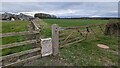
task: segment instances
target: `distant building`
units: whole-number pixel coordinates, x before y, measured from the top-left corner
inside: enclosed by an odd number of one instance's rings
[[[30,20],[34,18],[31,16],[26,15],[21,13],[18,15],[13,14],[5,12],[5,13],[1,15],[0,19],[3,20]]]
[[[13,18],[11,18],[11,21],[15,21],[15,19]]]
[[[34,19],[32,18],[34,17],[30,16],[20,13],[18,17],[19,17],[20,20],[29,20]]]
[[[11,20],[11,18],[15,15],[5,12],[6,13],[2,14],[2,20]]]

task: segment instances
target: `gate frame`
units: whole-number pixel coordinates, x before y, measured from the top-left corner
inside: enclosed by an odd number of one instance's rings
[[[59,52],[59,26],[57,24],[53,24],[52,27],[52,46],[53,52],[53,56],[57,55]]]

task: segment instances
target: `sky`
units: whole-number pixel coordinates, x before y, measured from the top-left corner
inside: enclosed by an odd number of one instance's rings
[[[120,1],[120,0],[0,0],[3,2],[116,2]]]
[[[0,11],[1,12],[10,12],[18,14],[21,13],[25,13],[23,14],[34,16],[35,13],[46,13],[56,15],[58,17],[118,17],[118,4],[117,0],[114,0],[116,1],[112,0],[106,0],[106,2],[32,2],[32,0],[28,2],[17,2],[13,1],[9,2],[6,0],[4,0],[2,3],[2,7],[0,7],[0,9],[3,9],[1,10]],[[115,1],[113,2],[111,1]]]

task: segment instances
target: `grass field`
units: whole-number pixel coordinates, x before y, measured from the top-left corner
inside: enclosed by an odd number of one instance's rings
[[[43,58],[38,61],[36,61],[36,62],[32,64],[35,65],[41,66],[39,65],[52,66],[52,65],[59,66],[63,65],[70,66],[105,66],[118,65],[118,51],[117,38],[115,37],[111,37],[102,35],[102,33],[101,32],[97,33],[98,38],[95,38],[94,35],[90,35],[88,39],[84,41],[77,43],[65,48],[61,49],[60,48],[60,52],[58,56],[54,57],[47,57]],[[94,20],[86,19],[88,20],[76,19],[44,19],[42,24],[45,23],[44,25],[43,34],[44,36],[51,37],[51,34],[50,29],[52,24],[57,24],[62,27],[79,26],[87,25],[92,24],[105,24],[109,23],[109,20]],[[97,44],[104,44],[110,47],[109,49],[103,49],[98,47]],[[96,32],[101,30],[99,30],[99,29],[95,29]],[[76,37],[78,37],[77,35]],[[45,31],[46,30],[48,31]]]
[[[40,23],[44,26],[43,28],[42,35],[44,35],[46,37],[51,37],[51,25],[53,24],[57,24],[61,27],[68,27],[81,26],[93,24],[105,24],[109,22],[109,20],[96,20],[86,19],[88,20],[84,19],[43,19],[43,22],[46,22],[44,24]]]
[[[105,24],[109,22],[109,20],[99,20],[85,19],[44,19],[44,21],[50,25],[54,24],[58,24],[59,26],[64,27],[77,26],[81,26],[93,24]]]
[[[59,55],[58,55],[54,57],[53,56],[45,57],[39,60],[37,60],[32,64],[28,64],[26,65],[42,66],[42,65],[46,66],[50,66],[54,65],[55,66],[59,66],[63,65],[70,66],[102,66],[106,65],[107,66],[114,65],[118,65],[118,53],[117,55],[118,50],[117,41],[116,37],[110,36],[112,37],[102,35],[99,33],[97,33],[98,37],[99,38],[95,38],[94,35],[90,35],[88,39],[84,41],[77,43],[65,48],[61,49]],[[106,24],[110,21],[108,20],[101,20],[79,19],[42,19],[44,20],[39,23],[41,24],[43,29],[42,30],[42,36],[45,37],[51,37],[51,25],[53,24],[57,24],[61,27],[81,26],[85,25],[94,24]],[[14,22],[10,22],[2,23],[2,32],[5,33],[10,32],[14,32],[25,31],[26,29],[26,25],[29,24],[25,21],[18,21]],[[15,42],[19,42],[24,40],[24,37],[22,36],[16,36],[18,37],[14,37],[2,38],[2,44],[6,44]],[[33,48],[30,46],[23,46],[19,48],[15,48],[7,49],[2,51],[2,55],[5,55],[17,52],[31,48]],[[104,44],[110,47],[110,49],[104,49],[97,47],[97,43],[98,45],[99,43]],[[94,29],[97,31],[98,31],[98,29]]]
[[[2,33],[16,32],[26,31],[27,27],[28,21],[16,21],[14,22],[5,22],[1,23],[2,25]],[[29,49],[33,46],[30,45],[25,46],[15,47],[11,48],[2,50],[2,56],[14,53],[18,52]],[[4,37],[3,36],[2,41],[3,46],[4,44],[8,44],[18,42],[24,41],[25,39],[25,37],[23,36],[13,36],[9,37]]]

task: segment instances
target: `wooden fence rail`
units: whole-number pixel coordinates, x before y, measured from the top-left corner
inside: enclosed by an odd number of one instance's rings
[[[38,31],[25,31],[23,32],[18,32],[6,33],[0,34],[0,38],[4,37],[15,36],[22,35],[35,34],[40,32]]]
[[[34,40],[29,40],[21,42],[14,43],[10,44],[0,45],[1,46],[3,47],[1,48],[0,49],[4,49],[13,47],[20,46],[28,44],[31,44],[37,42],[36,39]]]
[[[58,53],[59,49],[57,48],[62,48],[68,46],[82,41],[87,39],[88,34],[93,33],[96,37],[96,34],[93,29],[90,27],[94,27],[93,28],[96,27],[100,28],[100,29],[104,34],[104,29],[101,27],[107,25],[105,24],[94,24],[82,26],[70,27],[59,27],[59,26],[55,24],[53,25],[52,26],[52,34],[53,46],[54,46],[56,47],[52,49],[58,49],[56,51],[56,55]],[[82,37],[72,37],[72,33],[75,34],[73,32],[69,33],[66,33],[69,35],[67,35],[63,32],[67,30],[68,30],[76,31],[80,34],[78,35]],[[69,32],[71,31],[67,31]]]
[[[37,59],[41,57],[41,55],[36,55],[38,56],[35,56],[22,60],[12,63],[5,65],[6,66],[15,66],[19,64],[24,63]]]
[[[14,54],[10,54],[10,55],[4,56],[2,57],[2,62],[4,63],[2,64],[3,66],[8,66],[9,64],[10,63],[11,66],[11,62],[12,62],[12,65],[14,63],[14,64],[19,61],[20,62],[21,61],[22,62],[24,59],[21,59],[21,57],[19,57],[24,55],[24,56],[28,56],[28,54],[35,53],[35,52],[40,51],[40,48],[30,49],[30,50],[22,51],[22,52],[14,53]],[[12,60],[7,60],[7,59],[12,59]],[[26,60],[27,58],[25,58]],[[5,63],[7,61],[7,63]],[[13,63],[12,61],[14,61]],[[30,58],[30,57],[27,57]],[[41,55],[40,55],[41,56]],[[9,61],[9,62],[8,61]],[[25,61],[24,62],[25,62]],[[27,61],[26,62],[27,62]]]
[[[59,27],[59,31],[66,30],[68,30],[73,29],[71,30],[76,29],[77,29],[89,27],[102,26],[106,25],[104,24],[93,24],[91,25],[80,26],[72,27]]]
[[[16,47],[24,45],[36,43],[36,45],[39,47],[36,47],[36,48],[23,51],[17,53],[9,54],[11,55],[1,56],[0,58],[0,62],[2,62],[2,66],[0,67],[11,66],[19,64],[30,61],[31,60],[33,60],[41,57],[42,56],[41,53],[41,43],[40,45],[41,42],[40,35],[41,37],[40,33],[41,27],[40,29],[39,20],[38,19],[34,19],[34,20],[30,22],[30,26],[28,27],[31,28],[27,31],[20,32],[16,32],[8,33],[0,34],[0,38],[4,37],[15,36],[23,35],[28,36],[32,34],[34,34],[36,38],[37,39],[30,39],[32,40],[27,39],[26,41],[13,43],[10,44],[0,45],[1,46],[3,47],[1,48],[0,49],[1,50],[9,48]],[[20,56],[27,56],[25,57],[27,58],[24,57],[24,58]]]
[[[35,49],[31,49],[29,50],[23,51],[16,53],[11,54],[6,56],[2,56],[2,60],[7,60],[5,59],[15,57],[19,56],[30,53],[35,52],[40,50],[40,48],[33,48]]]

